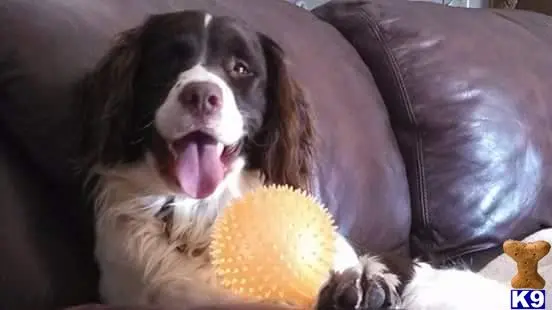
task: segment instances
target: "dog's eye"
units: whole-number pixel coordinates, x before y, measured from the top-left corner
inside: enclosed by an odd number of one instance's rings
[[[252,73],[249,68],[244,62],[240,61],[235,61],[232,67],[232,72],[235,76],[240,77],[250,76]]]

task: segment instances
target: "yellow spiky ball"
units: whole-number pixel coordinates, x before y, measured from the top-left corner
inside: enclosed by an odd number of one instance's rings
[[[336,234],[333,220],[327,211],[313,198],[302,191],[295,190],[287,186],[267,186],[249,193],[243,197],[230,203],[221,213],[214,224],[210,252],[215,270],[223,286],[242,298],[289,304],[304,307],[311,307],[316,296],[331,267],[335,250],[334,243]]]

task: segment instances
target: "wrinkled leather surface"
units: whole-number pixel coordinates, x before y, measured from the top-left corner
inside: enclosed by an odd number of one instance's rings
[[[507,238],[521,238],[541,228],[552,226],[552,18],[530,12],[470,10],[446,7],[429,3],[416,3],[399,0],[374,0],[370,1],[335,1],[316,10],[316,14],[333,25],[353,44],[373,73],[386,104],[407,170],[412,202],[412,250],[414,255],[431,256],[442,262],[463,258],[468,262],[474,252],[496,248]]]
[[[74,193],[79,191],[70,185],[58,186],[45,176],[36,172],[36,166],[31,164],[27,154],[13,143],[0,131],[0,224],[0,309],[22,310],[27,309],[53,309],[61,304],[73,304],[96,300],[96,285],[97,277],[92,255],[90,221],[83,221],[78,198]]]
[[[383,103],[369,71],[353,48],[337,31],[308,12],[280,0],[253,1],[249,0],[197,0],[175,1],[153,0],[53,0],[43,1],[21,0],[4,0],[0,10],[0,127],[25,156],[18,159],[22,168],[33,167],[26,175],[28,182],[17,186],[22,196],[38,200],[7,200],[0,209],[9,213],[0,219],[0,228],[5,220],[15,227],[23,226],[34,238],[14,237],[0,239],[0,248],[20,246],[19,250],[1,258],[0,264],[12,279],[25,274],[24,258],[31,257],[37,276],[0,294],[0,307],[27,294],[31,301],[17,309],[42,309],[52,305],[67,306],[86,302],[96,292],[87,287],[96,283],[87,276],[79,279],[80,274],[66,265],[74,264],[88,274],[92,260],[90,240],[68,228],[65,214],[77,213],[71,220],[71,226],[80,227],[88,233],[91,217],[81,211],[83,206],[63,198],[72,186],[77,186],[69,159],[74,152],[78,128],[75,122],[71,85],[105,53],[115,33],[140,23],[147,13],[157,13],[180,9],[208,8],[215,13],[242,17],[281,44],[289,56],[292,70],[309,95],[315,109],[316,122],[319,132],[317,193],[335,215],[342,232],[350,238],[360,252],[402,251],[407,254],[410,225],[409,195],[405,172]],[[0,174],[8,180],[18,177],[19,172],[14,170],[13,175]],[[40,226],[31,220],[46,213]],[[38,191],[45,186],[50,195],[40,196]],[[20,217],[14,212],[25,209],[28,214]],[[49,235],[62,234],[61,238],[45,238]],[[84,257],[71,252],[89,253]]]

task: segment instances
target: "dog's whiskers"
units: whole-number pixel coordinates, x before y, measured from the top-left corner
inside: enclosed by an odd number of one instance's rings
[[[154,121],[153,120],[149,122],[142,127],[141,126],[140,130],[144,130],[147,129],[152,126]]]

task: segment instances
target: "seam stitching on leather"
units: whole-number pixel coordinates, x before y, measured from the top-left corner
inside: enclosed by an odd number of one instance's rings
[[[392,78],[398,87],[402,103],[402,105],[406,111],[409,119],[416,128],[418,125],[408,91],[401,73],[400,67],[397,60],[393,55],[389,47],[383,37],[382,32],[378,24],[373,22],[366,10],[361,10],[359,17],[364,21],[372,31],[376,40],[382,46],[385,57],[388,61],[392,71]],[[419,199],[422,216],[422,224],[424,228],[428,227],[430,223],[427,199],[425,176],[423,168],[424,157],[423,156],[422,147],[423,143],[419,135],[416,132],[416,144],[415,148],[416,161],[417,161],[415,174],[418,181],[417,188],[421,198]]]

